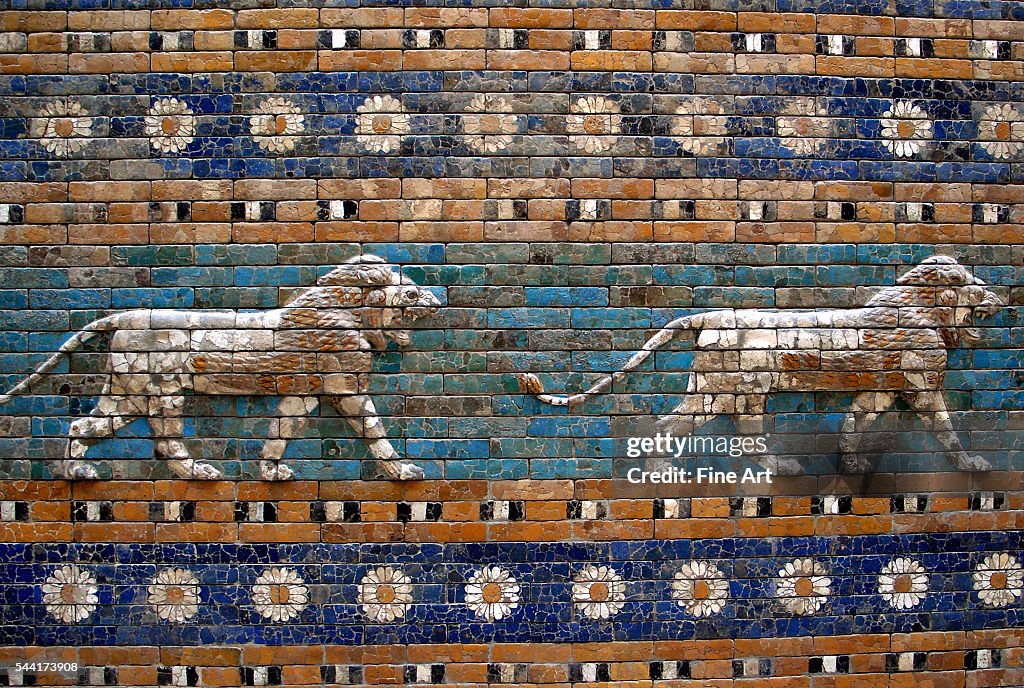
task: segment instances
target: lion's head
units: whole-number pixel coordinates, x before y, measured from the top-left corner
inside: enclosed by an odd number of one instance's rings
[[[972,344],[980,340],[980,331],[971,327],[975,316],[991,316],[1006,304],[980,280],[952,257],[944,256],[932,256],[907,272],[896,280],[896,286],[884,288],[867,302],[868,307],[897,307],[913,310],[925,324],[937,326],[946,346],[956,346],[962,343]]]
[[[435,295],[403,275],[379,256],[361,254],[320,277],[316,284],[288,303],[288,307],[294,309],[349,309],[359,317],[350,323],[338,322],[340,326],[361,327],[368,342],[378,349],[386,346],[385,338],[404,346],[410,342],[410,335],[404,326],[423,317],[437,313],[441,304]]]

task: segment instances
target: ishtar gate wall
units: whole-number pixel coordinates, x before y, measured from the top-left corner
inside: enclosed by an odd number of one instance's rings
[[[12,685],[524,685],[968,687],[1024,685],[1021,456],[1024,245],[1024,2],[1012,0],[671,0],[514,3],[10,0],[0,14],[0,393],[45,369],[0,406],[0,682]],[[635,450],[666,421],[681,435],[763,440],[766,449],[662,456]],[[758,471],[787,469],[772,482],[632,484],[627,475],[664,468]],[[634,370],[578,404],[546,404],[594,385],[628,363]],[[631,358],[666,323],[693,315],[640,360]],[[46,364],[61,345],[77,350]]]

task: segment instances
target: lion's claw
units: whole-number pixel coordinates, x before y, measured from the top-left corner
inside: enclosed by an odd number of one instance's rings
[[[262,461],[260,465],[260,472],[263,479],[269,481],[286,481],[294,478],[294,472],[288,466],[272,461]]]
[[[992,470],[991,463],[979,455],[964,454],[956,458],[955,463],[958,468],[965,471],[976,472],[984,472]]]
[[[171,470],[178,478],[200,480],[219,480],[222,476],[222,472],[210,464],[203,462],[198,462],[191,459],[180,460],[176,459],[171,459],[167,462]]]
[[[425,474],[423,468],[412,463],[397,460],[379,461],[379,466],[385,479],[402,481],[411,480],[420,480],[424,478]]]
[[[63,471],[66,478],[70,480],[95,480],[99,479],[99,474],[93,466],[77,461],[66,461],[63,467]]]
[[[763,455],[756,460],[761,466],[771,471],[777,475],[786,476],[799,475],[804,473],[804,468],[800,462],[790,457],[779,457],[775,455]]]
[[[841,458],[841,470],[845,473],[867,473],[871,471],[872,467],[871,463],[866,459],[861,457],[857,454],[844,454]]]

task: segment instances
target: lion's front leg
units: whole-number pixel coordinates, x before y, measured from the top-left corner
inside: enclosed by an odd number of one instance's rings
[[[928,427],[932,429],[935,435],[946,451],[949,461],[961,470],[970,471],[987,471],[992,469],[991,464],[981,456],[971,454],[966,451],[953,429],[948,409],[941,391],[930,391],[916,393],[912,398],[913,407]]]
[[[271,427],[271,436],[264,445],[259,455],[261,476],[265,480],[275,481],[288,480],[294,478],[294,472],[280,461],[286,448],[288,439],[301,436],[307,426],[309,415],[315,411],[319,404],[319,400],[313,397],[285,396],[277,405]]]
[[[185,479],[208,480],[217,480],[222,476],[221,471],[208,463],[192,459],[183,441],[184,423],[182,416],[185,398],[181,395],[164,395],[150,398],[150,414],[148,420],[156,438],[155,449],[156,457],[168,459],[168,466],[177,477]]]
[[[891,407],[895,400],[895,394],[883,392],[861,392],[853,399],[851,410],[844,419],[839,440],[839,448],[841,455],[841,468],[846,473],[865,473],[871,471],[871,463],[858,454],[864,431],[876,422],[881,413]]]
[[[384,477],[393,480],[418,480],[424,477],[423,469],[410,462],[402,461],[399,455],[387,438],[382,424],[371,399],[364,394],[332,396],[327,398],[358,434],[363,437],[371,454],[377,462]]]

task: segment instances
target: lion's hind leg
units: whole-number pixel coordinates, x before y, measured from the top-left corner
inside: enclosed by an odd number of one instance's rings
[[[714,394],[688,393],[671,413],[659,418],[656,424],[657,431],[663,433],[671,433],[678,436],[690,434],[709,422],[719,413],[730,413],[731,409],[714,411],[716,404]]]
[[[863,433],[876,422],[880,415],[891,407],[895,400],[895,393],[870,391],[859,393],[853,400],[850,411],[843,421],[839,443],[841,458],[841,469],[848,473],[865,473],[871,470],[871,463],[858,453],[863,437]]]
[[[276,407],[271,427],[271,436],[265,443],[259,455],[261,476],[264,480],[275,481],[288,480],[294,478],[294,472],[280,461],[286,448],[288,439],[301,436],[308,423],[309,415],[315,411],[320,402],[316,397],[286,396],[281,399]]]
[[[65,477],[70,480],[94,480],[100,478],[95,468],[82,460],[90,446],[103,439],[112,437],[115,432],[129,424],[137,418],[145,415],[147,410],[146,398],[138,396],[112,395],[105,392],[98,400],[96,405],[89,416],[74,420],[69,427],[69,440],[62,468]]]
[[[992,469],[991,464],[981,456],[971,454],[966,451],[953,428],[948,409],[941,391],[928,391],[914,394],[911,398],[913,407],[923,421],[933,432],[945,450],[949,461],[958,468],[965,471],[987,471]]]
[[[148,420],[154,434],[158,438],[155,444],[155,456],[168,459],[168,466],[176,476],[183,479],[216,480],[222,476],[221,472],[211,464],[192,459],[182,439],[184,432],[184,422],[181,416],[184,405],[184,396],[180,395],[163,395],[149,398],[150,406]]]

